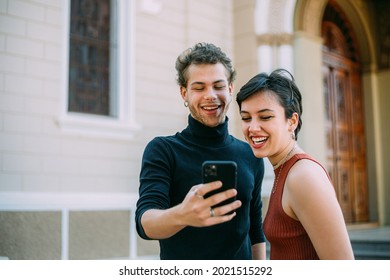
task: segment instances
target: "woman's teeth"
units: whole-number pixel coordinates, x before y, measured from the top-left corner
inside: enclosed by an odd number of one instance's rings
[[[252,137],[252,141],[256,144],[258,144],[263,142],[268,139],[266,138],[268,137]]]

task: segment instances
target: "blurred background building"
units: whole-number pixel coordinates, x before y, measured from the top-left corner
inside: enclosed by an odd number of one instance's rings
[[[386,139],[390,139],[390,92],[390,2],[383,0],[0,0],[0,259],[84,259],[155,258],[158,254],[157,242],[140,240],[134,229],[134,208],[138,193],[138,178],[143,150],[147,142],[157,135],[172,135],[186,126],[188,112],[184,106],[175,79],[174,63],[179,53],[197,42],[210,42],[219,46],[231,56],[238,73],[235,92],[256,73],[284,67],[292,72],[303,95],[303,125],[300,135],[300,145],[326,165],[331,176],[348,226],[351,230],[370,229],[384,230],[390,223],[390,148]],[[231,133],[242,139],[237,105],[233,102],[229,113]],[[263,192],[265,211],[273,179],[273,168],[268,163]]]

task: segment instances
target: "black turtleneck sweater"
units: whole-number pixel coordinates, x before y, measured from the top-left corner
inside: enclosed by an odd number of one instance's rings
[[[237,199],[242,200],[242,206],[236,210],[237,214],[231,221],[213,226],[200,228],[188,226],[169,238],[160,240],[160,259],[248,259],[252,259],[251,245],[266,241],[262,230],[261,197],[261,184],[264,173],[263,160],[255,157],[247,143],[235,138],[228,133],[228,117],[223,124],[213,128],[205,126],[196,120],[189,116],[187,128],[173,136],[159,137],[154,138],[146,147],[143,156],[140,177],[139,199],[137,203],[136,218],[137,231],[142,238],[149,239],[146,235],[140,222],[142,214],[148,209],[165,209],[170,208],[182,202],[192,186],[202,183],[202,163],[207,160],[231,160],[236,162],[238,167],[237,174]]]

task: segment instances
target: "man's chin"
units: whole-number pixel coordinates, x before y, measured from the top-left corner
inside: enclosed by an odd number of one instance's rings
[[[211,127],[216,127],[221,124],[221,121],[219,119],[215,119],[211,120],[212,119],[206,119],[204,118],[202,122],[205,125]]]
[[[206,114],[196,115],[192,114],[192,117],[200,122],[205,125],[211,127],[215,127],[225,122],[226,117],[225,115],[217,114]]]
[[[215,127],[225,122],[225,116],[221,117],[223,116],[217,116],[219,117],[208,118],[207,121],[211,127]]]

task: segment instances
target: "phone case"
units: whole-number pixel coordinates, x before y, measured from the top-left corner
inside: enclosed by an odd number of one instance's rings
[[[236,188],[237,180],[237,164],[233,161],[205,161],[202,166],[202,171],[203,183],[207,183],[220,180],[222,183],[222,187],[219,189],[210,192],[204,195],[204,199],[212,195],[232,188]],[[234,201],[237,198],[233,197],[213,206],[215,207],[227,204]]]

